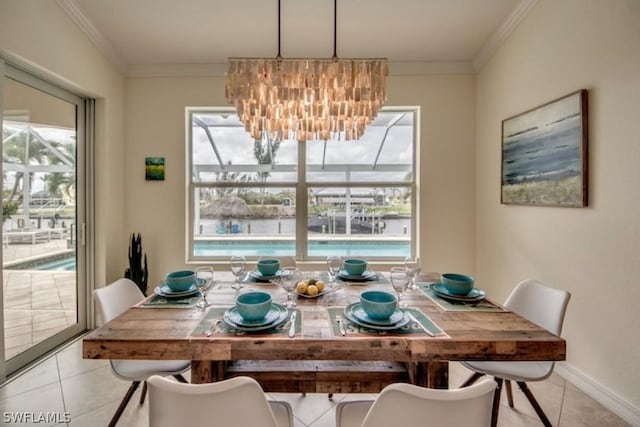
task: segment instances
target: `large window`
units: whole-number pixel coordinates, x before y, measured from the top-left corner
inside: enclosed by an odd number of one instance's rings
[[[189,191],[189,222],[188,257],[190,261],[224,259],[237,253],[250,257],[293,255],[299,260],[325,259],[328,255],[364,256],[369,259],[392,260],[415,254],[416,182],[416,125],[418,112],[416,108],[386,108],[381,112],[359,141],[315,141],[301,142],[267,138],[255,140],[248,134],[232,109],[210,108],[187,108]]]

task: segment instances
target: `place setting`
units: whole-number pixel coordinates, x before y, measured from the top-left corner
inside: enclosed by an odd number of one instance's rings
[[[329,308],[334,334],[346,335],[356,333],[387,333],[410,334],[414,333],[423,334],[434,337],[447,336],[431,319],[418,309],[412,308],[402,308],[398,306],[398,300],[396,296],[390,293],[381,291],[365,291],[360,294],[360,299],[344,308]]]
[[[154,288],[152,296],[138,305],[141,307],[188,308],[195,306],[207,307],[208,303],[205,296],[205,291],[210,287],[213,282],[213,268],[207,267],[206,272],[210,272],[209,278],[205,277],[199,277],[195,270],[184,270],[174,271],[166,274],[164,281]]]
[[[295,309],[290,309],[281,304],[274,302],[269,292],[253,291],[240,294],[236,298],[234,307],[214,307],[209,310],[204,318],[192,333],[192,336],[210,336],[217,333],[237,335],[255,333],[279,333],[288,334],[292,337],[301,330],[301,321]]]
[[[282,273],[279,260],[274,258],[270,259],[260,259],[256,264],[256,269],[251,271],[247,274],[247,278],[255,282],[265,284],[274,284],[280,277]]]
[[[443,273],[439,282],[431,283],[422,283],[418,284],[418,288],[444,310],[449,311],[466,311],[470,310],[485,311],[509,311],[502,307],[486,299],[486,295],[485,291],[474,286],[475,284],[473,277],[464,274],[456,273]]]
[[[369,269],[368,268],[368,264],[366,260],[355,258],[347,258],[342,261],[342,267],[337,274],[337,278],[343,282],[350,285],[365,285],[369,282],[374,281],[380,281],[384,279],[380,276],[375,272]]]

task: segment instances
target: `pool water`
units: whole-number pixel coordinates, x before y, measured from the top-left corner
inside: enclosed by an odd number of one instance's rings
[[[325,257],[333,255],[342,256],[360,256],[394,258],[403,258],[410,255],[411,247],[409,241],[309,241],[308,246],[308,256],[313,257]],[[272,255],[277,256],[295,256],[295,245],[293,241],[271,241],[267,242],[245,241],[200,241],[194,243],[194,256],[229,256],[233,255],[256,256]]]
[[[49,262],[35,266],[34,269],[39,270],[44,270],[51,271],[49,270],[66,271],[76,271],[76,261],[75,257],[72,258],[66,258],[54,261]]]

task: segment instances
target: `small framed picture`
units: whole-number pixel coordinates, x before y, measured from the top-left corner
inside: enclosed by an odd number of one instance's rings
[[[145,179],[148,181],[163,181],[165,178],[165,157],[145,157]]]
[[[502,129],[501,203],[508,204],[567,207],[586,207],[588,202],[588,132],[587,109],[587,90],[583,89],[502,121]]]

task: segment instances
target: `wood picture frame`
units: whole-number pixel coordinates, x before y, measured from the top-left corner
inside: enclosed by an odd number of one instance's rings
[[[586,89],[582,89],[502,121],[501,204],[566,207],[586,207],[588,203],[588,93]]]

